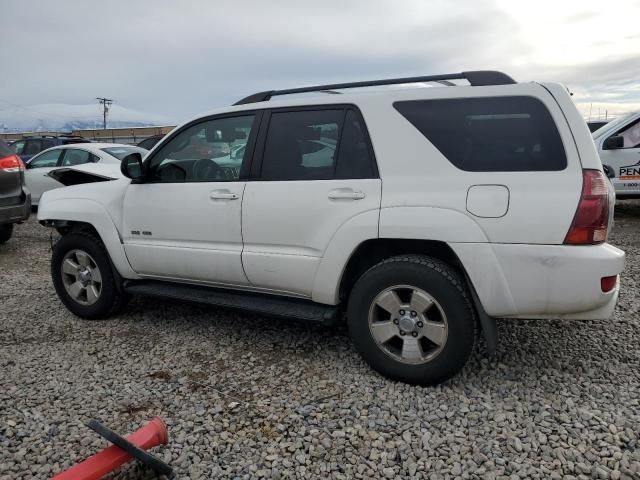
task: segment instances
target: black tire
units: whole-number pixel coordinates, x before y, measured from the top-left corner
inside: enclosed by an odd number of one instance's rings
[[[371,268],[360,277],[350,294],[347,316],[350,335],[357,349],[368,364],[375,370],[389,378],[413,384],[426,385],[433,385],[446,381],[455,375],[464,367],[472,352],[475,344],[477,324],[474,310],[465,283],[459,274],[447,264],[439,260],[427,256],[413,255],[406,255],[387,259]],[[373,302],[383,292],[397,285],[412,286],[425,292],[437,302],[437,312],[443,312],[442,322],[446,322],[446,339],[439,346],[433,344],[435,356],[422,363],[406,363],[389,353],[396,339],[402,344],[409,336],[404,332],[407,337],[393,337],[388,344],[379,345],[374,338],[369,325],[370,310],[374,310]],[[391,314],[389,320],[395,320]],[[416,332],[416,336],[423,334]]]
[[[0,244],[4,244],[5,243],[11,238],[13,231],[13,224],[2,224],[4,225],[0,225]]]
[[[54,245],[51,266],[51,273],[54,286],[59,297],[66,307],[76,316],[87,319],[103,319],[118,313],[126,304],[128,299],[117,283],[108,254],[104,245],[99,238],[89,232],[77,231],[65,235]],[[62,264],[66,255],[73,250],[82,250],[90,255],[99,269],[102,281],[100,294],[94,304],[84,305],[75,300],[67,291],[63,282]]]

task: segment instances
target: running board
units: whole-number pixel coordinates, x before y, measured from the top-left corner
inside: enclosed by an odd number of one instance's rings
[[[333,324],[337,317],[337,307],[315,303],[307,300],[249,292],[231,291],[210,287],[159,281],[127,281],[124,285],[125,292],[135,295],[151,296],[188,301],[198,303],[214,305],[219,307],[252,312],[261,315],[321,323],[325,325]]]

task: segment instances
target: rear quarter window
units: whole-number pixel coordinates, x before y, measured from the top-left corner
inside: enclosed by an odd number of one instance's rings
[[[567,165],[565,150],[554,121],[544,104],[536,98],[523,96],[491,97],[403,101],[394,103],[394,107],[442,153],[457,168],[473,172],[557,171],[565,169]]]

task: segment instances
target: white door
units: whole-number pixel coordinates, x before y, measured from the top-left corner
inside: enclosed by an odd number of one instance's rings
[[[45,191],[61,187],[63,185],[47,175],[49,172],[57,167],[63,150],[61,149],[54,149],[45,151],[31,159],[27,166],[25,173],[25,182],[27,187],[31,193],[32,197],[32,203],[34,206],[38,205],[40,198]]]
[[[127,189],[124,200],[123,227],[123,239],[127,256],[133,269],[143,276],[230,285],[244,285],[248,283],[242,268],[241,255],[242,248],[241,209],[245,180],[241,179],[252,148],[235,148],[253,139],[254,114],[243,114],[239,116],[209,119],[188,126],[170,139],[145,161],[146,176],[142,183],[132,183]]]
[[[302,296],[310,296],[317,267],[333,236],[344,223],[361,213],[380,209],[381,184],[363,123],[354,109],[337,107],[314,107],[318,110],[275,110],[270,114],[265,142],[257,147],[257,160],[262,162],[255,170],[256,178],[247,183],[243,203],[242,227],[244,240],[243,263],[248,279],[255,287]],[[370,227],[377,234],[377,222]]]
[[[615,175],[612,181],[617,194],[622,196],[626,193],[633,194],[637,194],[640,190],[640,119],[637,119],[614,133],[604,138],[599,146],[602,164],[611,167]],[[622,148],[614,149],[603,149],[603,145],[606,139],[615,135],[623,137],[623,144]]]

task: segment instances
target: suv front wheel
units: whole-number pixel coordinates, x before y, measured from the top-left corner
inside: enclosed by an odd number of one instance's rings
[[[64,235],[54,246],[51,265],[52,280],[58,296],[68,309],[77,316],[88,319],[102,319],[118,312],[126,304],[126,297],[117,284],[106,249],[100,239],[90,233],[82,231],[78,231]]]
[[[363,357],[375,370],[390,378],[414,384],[431,385],[442,382],[452,377],[464,367],[473,349],[476,335],[476,318],[465,285],[457,272],[444,262],[427,256],[409,255],[387,259],[368,270],[356,283],[351,293],[348,306],[348,324],[351,338]]]

